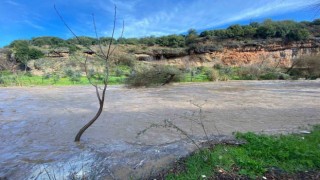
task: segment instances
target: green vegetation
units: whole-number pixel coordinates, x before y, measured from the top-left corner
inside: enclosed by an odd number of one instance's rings
[[[88,79],[84,76],[77,74],[80,72],[73,72],[68,75],[70,76],[64,75],[60,75],[57,73],[47,73],[42,76],[38,76],[32,75],[29,73],[23,73],[13,74],[9,72],[5,71],[4,71],[0,73],[0,86],[39,86],[54,85],[58,86],[79,85],[89,85]],[[125,79],[125,76],[121,76],[111,75],[109,78],[109,84],[112,85],[119,84],[123,84]]]
[[[302,77],[308,79],[315,79],[320,77],[320,57],[319,55],[317,56],[306,56],[295,59],[293,63],[292,62],[292,66],[287,72],[295,79]]]
[[[26,71],[28,61],[32,59],[38,59],[44,56],[44,54],[39,50],[34,48],[30,48],[29,45],[28,41],[22,40],[17,40],[13,42],[10,45],[13,49],[14,54],[15,58],[18,62],[20,62],[25,65],[25,69]]]
[[[139,63],[135,63],[132,57],[122,56],[117,56],[115,63],[110,70],[111,75],[110,78],[110,84],[125,84],[130,87],[138,87],[142,86],[147,87],[152,86],[156,86],[173,82],[203,82],[216,81],[239,80],[282,80],[303,78],[312,79],[320,77],[319,62],[317,57],[306,57],[302,59],[298,59],[292,68],[288,69],[274,68],[263,66],[254,65],[241,67],[230,67],[217,64],[212,68],[208,67],[195,67],[187,69],[179,69],[174,66],[154,65]],[[41,76],[35,76],[28,72],[15,74],[4,71],[0,72],[0,85],[5,86],[13,86],[17,85],[21,86],[40,85],[54,85],[89,84],[88,80],[85,78],[85,74],[79,70],[75,70],[74,68],[66,68],[61,71],[45,73]],[[43,60],[39,58],[39,61],[35,61],[35,66],[42,69],[47,64],[43,64]],[[102,75],[89,71],[87,75],[95,74],[94,80],[101,81]]]
[[[203,42],[209,39],[255,39],[260,38],[264,39],[273,38],[281,38],[286,41],[296,41],[305,40],[312,36],[315,37],[320,37],[320,27],[319,23],[320,19],[316,19],[311,22],[306,21],[298,22],[288,20],[282,21],[273,21],[269,19],[261,23],[253,22],[248,25],[230,25],[227,29],[211,30],[206,30],[198,34],[195,29],[190,29],[186,35],[170,35],[158,37],[153,36],[138,38],[125,38],[113,39],[114,44],[140,45],[153,46],[155,45],[174,48],[183,47],[188,47],[196,43]],[[77,39],[73,38],[65,40],[57,37],[46,36],[42,37],[37,37],[30,40],[25,40],[29,45],[41,47],[47,45],[55,48],[60,47],[65,47],[73,49],[77,47],[74,45],[90,46],[99,44],[100,41],[105,47],[111,41],[111,37],[102,37],[98,39],[92,37],[80,36],[78,41]],[[12,48],[12,43],[8,46]]]
[[[271,38],[281,38],[287,41],[299,41],[308,39],[312,35],[317,37],[319,34],[315,32],[315,28],[319,30],[318,20],[314,20],[313,22],[307,22],[309,23],[303,22],[299,23],[292,21],[287,20],[285,21],[278,21],[266,20],[262,23],[258,23],[254,22],[248,25],[240,26],[242,25],[232,25],[226,29],[220,30],[212,30],[204,31],[199,35],[202,37],[208,37],[206,38],[214,37],[222,39],[230,38],[237,39],[247,39],[260,38],[264,39]]]
[[[148,86],[163,85],[172,82],[177,82],[181,81],[182,76],[182,72],[178,69],[172,66],[162,66],[164,65],[151,66],[142,64],[140,65],[136,65],[129,76],[126,80],[126,84],[130,87],[136,87],[143,86],[150,87]]]
[[[170,35],[159,37],[154,36],[139,38],[125,38],[113,39],[109,37],[102,37],[98,39],[90,37],[80,36],[79,41],[74,38],[65,40],[60,38],[48,36],[34,38],[30,40],[18,40],[14,41],[5,49],[0,53],[0,70],[11,70],[13,74],[1,73],[0,85],[26,85],[59,84],[65,80],[72,84],[87,84],[83,77],[85,74],[83,65],[87,55],[88,61],[92,61],[99,56],[90,51],[84,51],[85,47],[90,47],[94,51],[99,54],[98,44],[106,46],[112,41],[119,46],[111,58],[110,69],[112,76],[119,79],[110,83],[125,83],[129,86],[152,86],[166,83],[167,80],[171,82],[193,82],[239,80],[261,80],[294,79],[304,78],[309,79],[315,79],[320,77],[320,71],[319,56],[303,57],[294,60],[292,66],[288,69],[277,67],[280,63],[274,67],[261,64],[248,65],[240,67],[228,66],[217,64],[213,67],[185,67],[161,66],[156,65],[158,60],[180,58],[187,56],[192,60],[194,54],[197,59],[197,54],[220,52],[226,48],[258,48],[267,48],[270,43],[284,44],[293,41],[305,40],[309,38],[320,37],[320,18],[310,22],[278,21],[266,20],[261,23],[254,22],[247,25],[233,25],[225,29],[204,31],[199,34],[195,29],[191,29],[184,35]],[[31,72],[35,74],[41,74],[41,82],[37,81],[37,76],[26,76],[28,83],[24,81],[26,75],[18,73],[23,70]],[[89,65],[97,72],[101,70],[101,62],[97,62]],[[139,61],[143,61],[146,65],[143,67]],[[201,56],[198,61],[206,61]],[[319,41],[315,39],[311,42],[317,43]],[[152,61],[153,66],[147,62]],[[106,47],[101,48],[106,51]]]
[[[278,170],[289,174],[304,171],[320,170],[320,152],[319,148],[320,142],[320,126],[315,126],[313,131],[309,134],[299,135],[300,134],[284,135],[259,135],[252,133],[237,133],[235,138],[244,139],[248,143],[238,146],[222,145],[218,145],[211,149],[204,149],[187,158],[184,162],[185,170],[172,174],[173,173],[167,175],[166,179],[200,179],[202,175],[209,177],[223,172],[233,175],[233,178],[243,176],[255,179],[253,178],[261,177],[270,170]]]

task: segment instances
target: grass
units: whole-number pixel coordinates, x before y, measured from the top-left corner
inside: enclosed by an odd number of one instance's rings
[[[79,85],[89,85],[89,83],[86,77],[82,76],[79,80],[75,81],[71,81],[68,77],[63,77],[55,80],[54,78],[46,78],[42,76],[16,75],[6,75],[1,78],[2,82],[0,82],[0,86],[42,86],[53,85],[58,86]],[[125,76],[119,76],[121,77],[115,76],[110,76],[109,79],[109,83],[110,85],[121,84],[124,82]]]
[[[247,140],[246,144],[240,146],[220,145],[215,146],[213,149],[205,149],[198,152],[189,157],[184,161],[185,169],[184,171],[170,174],[167,175],[166,179],[200,179],[203,175],[207,177],[213,176],[215,174],[223,172],[230,174],[235,174],[241,176],[245,176],[253,179],[261,177],[271,168],[279,170],[290,174],[305,171],[320,170],[320,125],[314,127],[313,131],[309,134],[299,135],[295,134],[289,135],[280,135],[276,136],[266,135],[259,135],[252,133],[237,133],[236,138]]]
[[[192,69],[192,73],[185,71],[180,73],[176,81],[181,82],[205,82],[216,81],[239,80],[259,80],[286,79],[290,79],[290,76],[286,74],[278,72],[269,72],[267,71],[258,75],[254,75],[252,72],[255,68],[241,67],[222,67],[216,68],[200,67],[196,67]],[[55,85],[59,86],[72,85],[88,85],[89,83],[86,77],[74,77],[74,79],[66,77],[56,78],[57,76],[51,74],[49,77],[41,76],[30,75],[30,73],[25,73],[21,72],[15,75],[9,72],[4,71],[0,73],[0,86],[38,86]],[[132,68],[124,65],[117,65],[111,69],[111,74],[109,77],[109,84],[113,85],[116,84],[124,84],[126,81],[126,79],[131,73]],[[148,81],[152,82],[160,79],[159,78],[147,79],[143,76],[144,77],[137,77],[139,82],[140,81],[144,82]],[[160,78],[162,80],[165,78]],[[156,74],[157,72],[152,73]]]

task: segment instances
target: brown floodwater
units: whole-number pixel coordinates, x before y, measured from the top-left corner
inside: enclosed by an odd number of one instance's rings
[[[96,113],[98,106],[94,90],[91,86],[49,87],[14,87],[0,88],[0,177],[6,177],[10,179],[65,179],[84,176],[96,179],[131,179],[145,178],[163,168],[176,159],[185,156],[196,147],[175,130],[156,128],[150,129],[137,138],[137,133],[153,124],[161,123],[165,120],[170,120],[196,140],[200,140],[205,135],[200,125],[194,122],[199,119],[198,109],[194,104],[202,104],[202,118],[207,134],[212,138],[228,136],[237,131],[245,132],[250,131],[275,134],[280,133],[298,132],[302,130],[307,130],[311,125],[320,123],[320,81],[298,81],[239,81],[204,83],[189,83],[177,84],[156,88],[129,89],[122,86],[110,86],[107,91],[107,97],[103,113],[93,126],[83,134],[81,143],[77,144],[73,142],[76,132]]]

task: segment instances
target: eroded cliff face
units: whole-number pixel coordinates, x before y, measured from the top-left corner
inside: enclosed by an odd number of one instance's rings
[[[152,63],[163,64],[177,65],[186,67],[191,66],[206,66],[211,67],[217,64],[221,64],[231,66],[246,66],[256,64],[261,64],[280,67],[287,67],[291,66],[293,60],[302,56],[309,55],[320,55],[320,39],[315,39],[310,41],[302,42],[296,42],[287,44],[283,44],[283,42],[277,42],[263,45],[259,44],[245,44],[238,47],[224,47],[219,51],[208,52],[202,53],[191,53],[188,55],[183,56],[174,58],[163,58],[159,60],[153,60]]]

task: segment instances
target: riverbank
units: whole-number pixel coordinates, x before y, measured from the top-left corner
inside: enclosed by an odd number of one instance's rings
[[[320,179],[320,152],[319,148],[320,140],[320,126],[318,125],[313,127],[311,131],[300,131],[300,134],[280,135],[259,135],[252,133],[237,133],[236,137],[238,141],[242,140],[246,143],[240,145],[232,144],[214,144],[209,148],[205,148],[178,162],[169,170],[152,179],[240,179]]]

